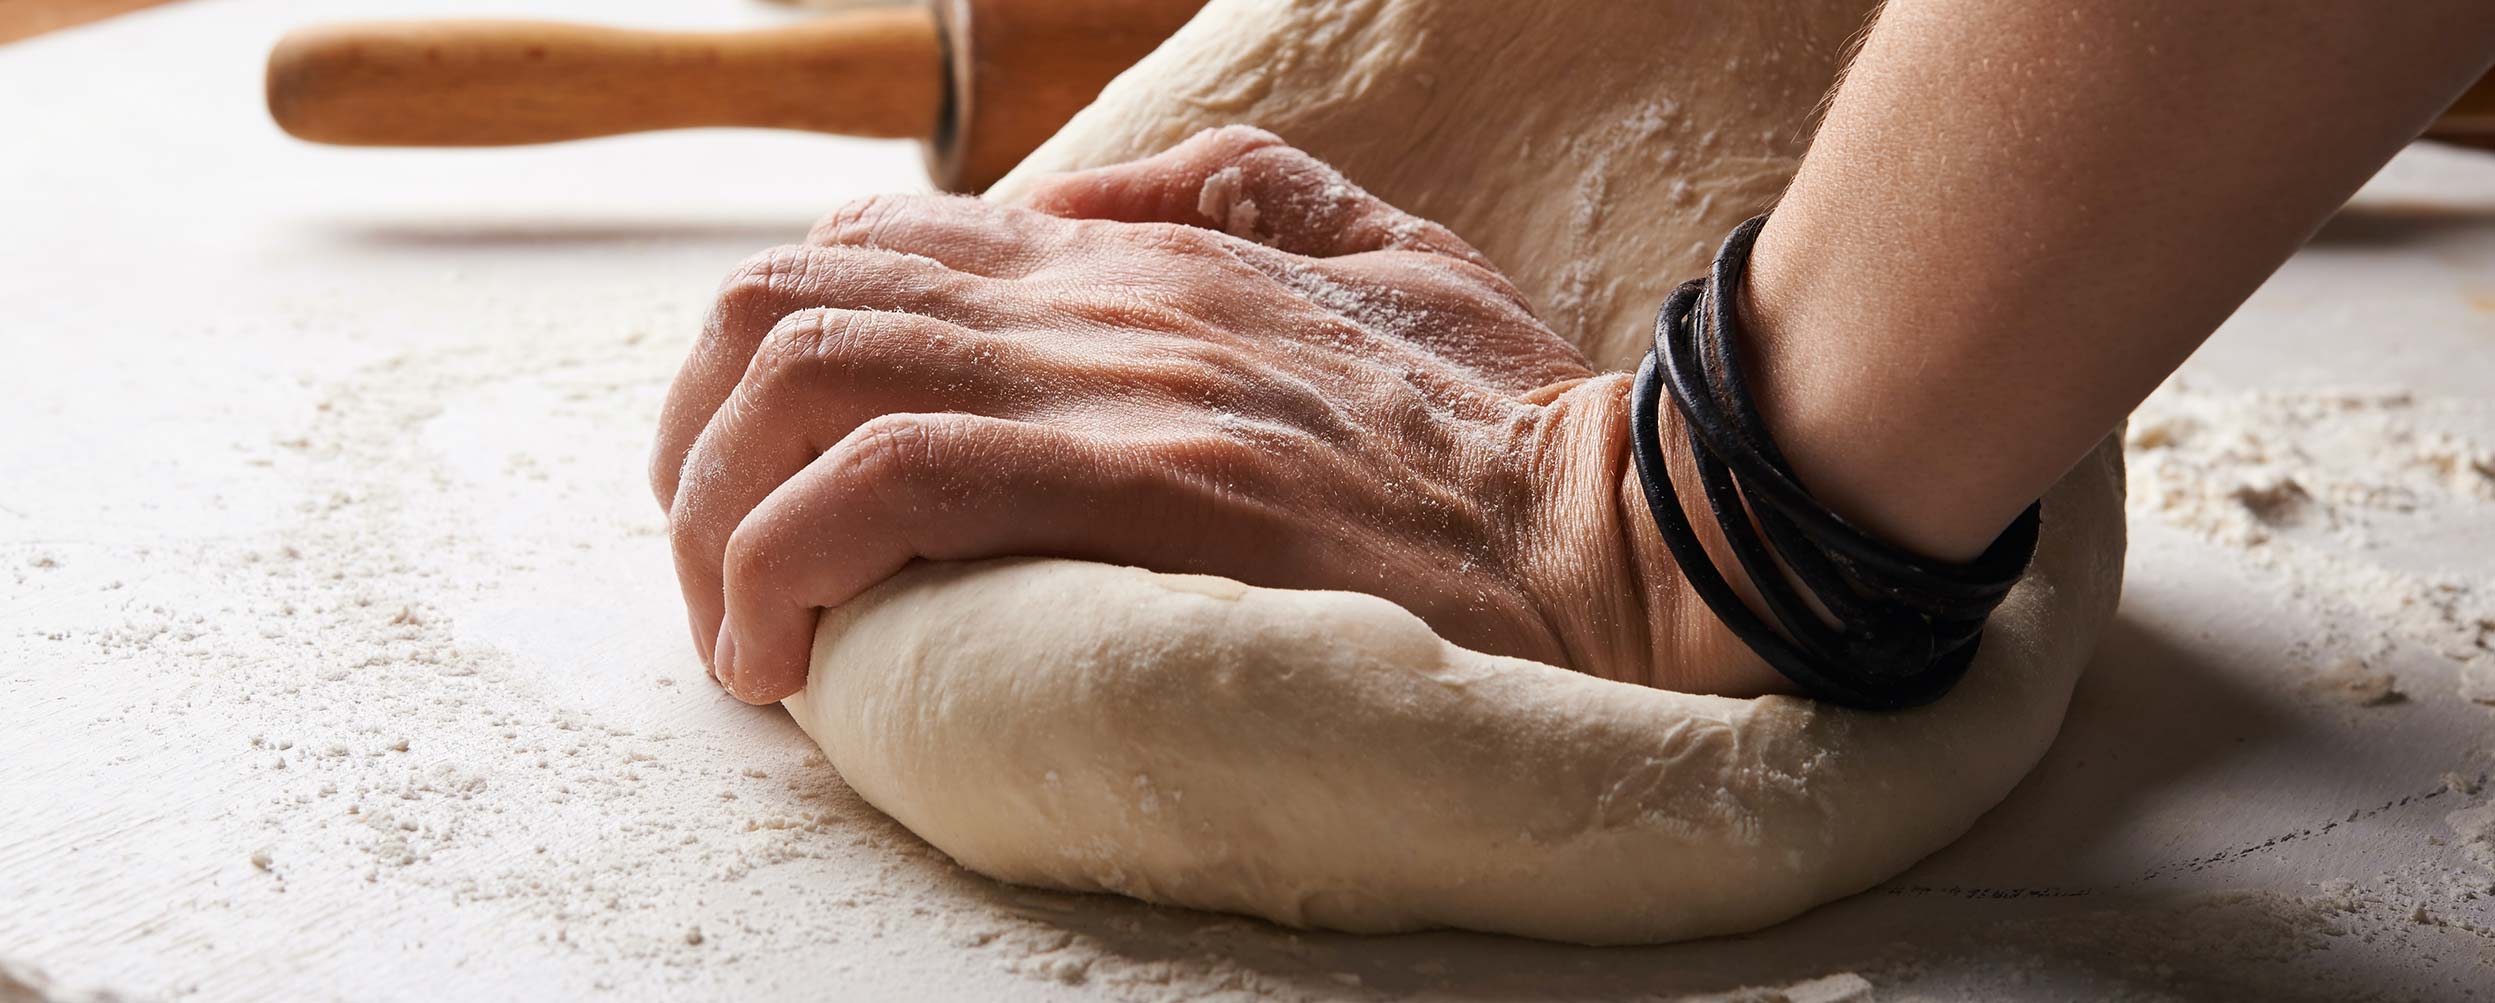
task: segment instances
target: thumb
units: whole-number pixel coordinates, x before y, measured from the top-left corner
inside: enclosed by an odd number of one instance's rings
[[[1038,179],[1020,200],[1029,208],[1060,217],[1136,223],[1171,223],[1218,230],[1295,254],[1325,258],[1392,250],[1436,253],[1490,268],[1482,255],[1446,228],[1397,209],[1348,181],[1339,171],[1263,130],[1242,125],[1207,130],[1160,154],[1137,161]]]

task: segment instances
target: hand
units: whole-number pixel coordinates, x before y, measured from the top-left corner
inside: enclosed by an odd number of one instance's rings
[[[1597,375],[1478,253],[1444,228],[1393,209],[1268,133],[1230,128],[1207,133],[1149,160],[1042,181],[1019,207],[953,197],[882,197],[849,204],[817,226],[805,245],[766,252],[732,276],[667,401],[652,467],[696,641],[729,691],[750,703],[777,700],[803,687],[818,610],[839,605],[912,561],[1043,554],[1228,576],[1261,586],[1358,590],[1399,602],[1456,643],[1638,683],[1721,692],[1767,692],[1782,682],[1731,638],[1681,582],[1646,514],[1627,452],[1627,378]]]

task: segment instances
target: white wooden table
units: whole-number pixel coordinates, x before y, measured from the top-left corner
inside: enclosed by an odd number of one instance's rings
[[[2474,502],[2465,468],[2446,499],[2391,458],[2423,429],[2478,449],[2495,441],[2495,156],[2413,151],[2259,296],[2151,411],[2239,416],[2347,408],[2322,424],[2356,494],[2315,487],[2315,515],[2250,545],[2182,510],[2135,501],[2130,593],[2048,763],[1967,839],[1883,888],[1758,935],[1663,948],[1599,950],[1451,933],[1366,939],[1002,886],[963,873],[850,795],[778,710],[737,706],[706,683],[688,644],[642,462],[659,397],[725,271],[851,195],[923,185],[909,146],[714,131],[487,152],[339,151],[286,141],[259,111],[260,56],[282,30],[308,18],[447,12],[412,0],[296,5],[267,0],[196,0],[0,49],[0,642],[0,1000],[122,996],[213,1000],[1626,997],[1788,986],[1794,998],[2487,998],[2495,985],[2495,844],[2471,844],[2494,724],[2495,629],[2495,488]],[[666,23],[786,16],[730,6],[535,0],[486,12]],[[2407,511],[2358,490],[2373,475],[2426,486]],[[2400,386],[2408,402],[2339,390]]]

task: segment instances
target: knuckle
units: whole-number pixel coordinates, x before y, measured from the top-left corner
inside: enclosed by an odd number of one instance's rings
[[[1334,168],[1304,151],[1278,143],[1253,150],[1239,159],[1239,166],[1250,175],[1283,179],[1305,187],[1342,188],[1346,194],[1366,194],[1348,183]]]
[[[851,200],[834,209],[811,228],[807,243],[816,245],[847,244],[871,245],[891,217],[916,197],[891,194],[877,194]]]
[[[1433,250],[1388,253],[1411,253],[1425,256],[1423,260],[1415,263],[1418,267],[1442,269],[1450,273],[1459,283],[1511,295],[1515,292],[1506,277],[1483,261],[1469,257],[1456,257]],[[1452,238],[1451,234],[1440,233],[1432,235]]]
[[[715,539],[697,489],[690,485],[668,513],[667,532],[672,551],[681,563],[702,563],[707,558],[715,556]]]
[[[713,436],[705,432],[689,450],[681,466],[682,481],[677,497],[667,512],[671,536],[688,532],[698,525],[710,493],[725,474],[724,465]]]
[[[958,507],[965,492],[933,490],[947,475],[947,416],[931,414],[885,414],[861,424],[842,446],[839,476],[849,479],[876,504],[899,516],[924,516],[932,509]]]
[[[1198,134],[1199,139],[1226,156],[1234,158],[1263,149],[1278,147],[1289,148],[1278,135],[1259,127],[1241,124],[1231,124],[1207,129]]]
[[[666,532],[679,560],[715,564],[725,537],[744,513],[736,499],[744,484],[735,466],[736,444],[725,440],[715,427],[704,431],[689,449],[681,465],[681,483],[666,513]],[[721,405],[724,416],[741,405],[732,398]]]
[[[782,288],[791,277],[804,271],[805,248],[795,245],[781,245],[755,254],[741,262],[731,271],[721,290],[721,298],[748,297],[756,293],[770,293]]]
[[[721,552],[721,578],[723,591],[732,595],[754,595],[755,583],[765,580],[775,572],[785,551],[772,537],[772,528],[762,524],[740,525],[730,534]]]
[[[756,351],[755,368],[766,376],[779,377],[810,373],[822,363],[837,359],[858,322],[855,315],[845,311],[826,309],[805,309],[783,316],[763,338]]]
[[[927,329],[935,323],[913,315],[820,308],[800,311],[783,318],[763,340],[756,353],[755,370],[768,387],[818,384],[827,380],[892,381],[903,379],[926,358],[939,336]]]
[[[1225,236],[1203,228],[1174,223],[1148,222],[1142,223],[1107,224],[1111,232],[1137,247],[1146,251],[1196,257],[1228,257],[1229,252]]]
[[[1438,223],[1403,213],[1399,210],[1389,210],[1396,213],[1399,223],[1390,229],[1397,245],[1434,254],[1472,268],[1499,286],[1510,286],[1509,281],[1488,258],[1448,227]]]
[[[880,415],[859,425],[842,446],[845,472],[879,485],[906,485],[932,471],[939,459],[939,415],[901,413]]]
[[[723,283],[717,296],[714,315],[720,327],[731,329],[758,325],[793,288],[806,272],[808,265],[804,247],[791,245],[774,248],[748,258],[734,269]]]

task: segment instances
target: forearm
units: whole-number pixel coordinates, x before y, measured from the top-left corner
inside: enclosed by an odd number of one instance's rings
[[[1753,384],[1769,424],[1806,483],[1836,510],[1897,542],[1940,556],[1971,556],[2142,399],[2383,163],[2486,67],[2495,43],[2481,0],[2428,0],[2392,5],[2300,0],[2259,6],[2102,0],[2078,8],[1969,0],[1895,0],[1869,36],[1798,175],[1757,244],[1743,310],[1753,332]]]

